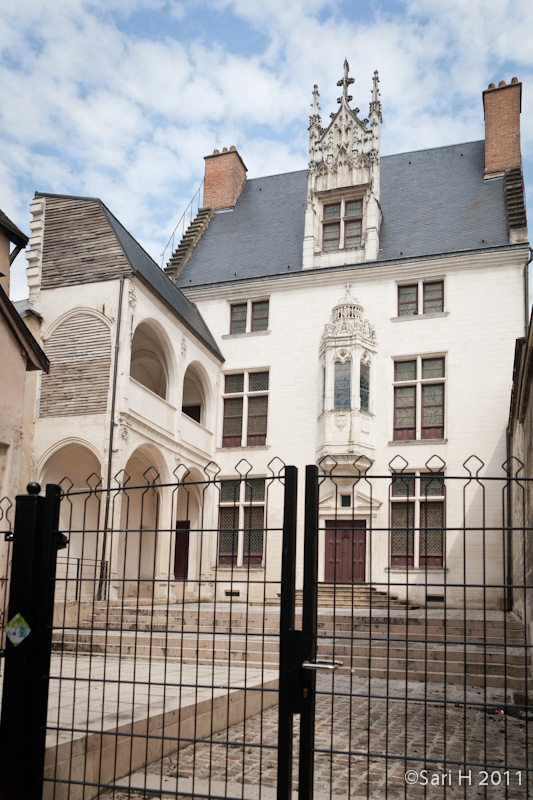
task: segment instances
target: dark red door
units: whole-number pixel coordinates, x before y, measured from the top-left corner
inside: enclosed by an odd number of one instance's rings
[[[189,521],[176,521],[175,559],[174,564],[174,574],[176,579],[186,579],[188,571],[189,537]]]
[[[364,520],[326,520],[325,543],[325,582],[348,583],[365,582],[366,538],[366,524]]]

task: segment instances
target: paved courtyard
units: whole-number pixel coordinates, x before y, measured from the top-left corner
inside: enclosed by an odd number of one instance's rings
[[[447,686],[428,684],[424,697],[424,685],[410,682],[405,700],[405,682],[388,682],[371,680],[372,700],[360,695],[368,694],[368,680],[335,677],[335,696],[330,678],[318,678],[315,771],[316,798],[353,799],[445,798],[521,800],[533,796],[533,773],[529,773],[529,794],[527,787],[527,751],[533,739],[533,722],[506,714],[497,713],[498,694],[488,694],[485,700],[496,704],[489,714],[483,706],[483,690]],[[101,798],[121,800],[164,796],[213,796],[259,800],[275,798],[276,774],[277,709],[273,708],[213,737],[213,744],[195,743],[133,775],[120,783],[130,783],[131,789],[102,794]],[[300,738],[296,728],[294,743],[296,754]],[[418,775],[417,783],[406,784],[405,773],[413,782]],[[529,768],[533,767],[533,755],[529,753]],[[143,792],[133,789],[142,786],[147,787]],[[292,787],[298,787],[295,774]]]

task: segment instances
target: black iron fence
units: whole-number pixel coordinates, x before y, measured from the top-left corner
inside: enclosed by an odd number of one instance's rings
[[[511,459],[497,475],[488,476],[480,459],[469,458],[456,476],[436,457],[419,469],[395,458],[386,474],[376,475],[367,459],[341,464],[330,458],[306,470],[305,500],[297,527],[297,470],[274,459],[265,474],[256,474],[244,459],[226,475],[212,463],[201,473],[178,467],[172,482],[164,482],[153,467],[134,480],[122,471],[108,492],[94,474],[83,489],[65,481],[38,497],[38,486],[17,502],[0,750],[2,799],[191,797],[289,800],[292,790],[303,798],[528,797],[533,783],[531,756],[533,671],[532,662],[533,553],[529,514],[532,480],[522,476],[520,463]]]

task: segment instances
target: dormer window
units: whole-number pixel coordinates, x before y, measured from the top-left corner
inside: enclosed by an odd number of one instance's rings
[[[358,247],[361,245],[362,229],[363,200],[341,198],[338,203],[324,204],[322,228],[323,250],[327,251]]]

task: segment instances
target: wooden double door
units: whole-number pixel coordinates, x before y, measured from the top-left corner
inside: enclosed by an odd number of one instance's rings
[[[366,551],[366,524],[364,520],[339,519],[325,521],[325,582],[346,583],[365,583]]]

